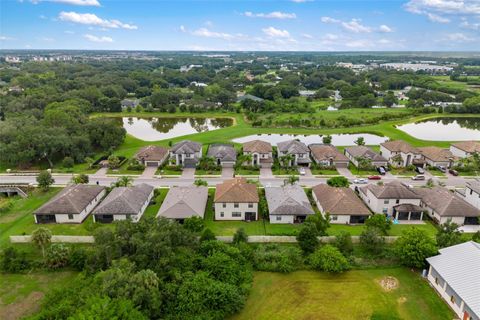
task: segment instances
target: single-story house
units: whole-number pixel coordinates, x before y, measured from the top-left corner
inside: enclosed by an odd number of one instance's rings
[[[222,183],[216,185],[214,201],[215,215],[215,220],[238,220],[253,221],[258,220],[258,210],[259,196],[256,184],[248,183],[245,178],[233,178],[235,179],[226,180]]]
[[[430,189],[428,188],[418,188],[412,189],[413,191],[422,197],[420,206],[425,209],[430,217],[437,223],[442,224],[450,220],[459,225],[475,225],[479,224],[480,210],[476,208],[463,199],[456,193],[452,192],[446,188],[437,186]]]
[[[172,187],[168,192],[157,214],[156,218],[163,217],[176,220],[182,223],[186,218],[190,218],[195,216],[203,218],[205,211],[208,198],[208,188],[204,186],[184,186],[180,187]]]
[[[353,146],[345,148],[345,155],[355,166],[359,166],[358,158],[363,158],[367,159],[371,161],[371,165],[377,167],[383,166],[387,166],[388,162],[386,158],[379,154],[375,152],[370,148],[365,146]]]
[[[475,153],[480,153],[480,141],[460,141],[462,142],[457,142],[452,144],[451,143],[450,150],[454,156],[461,158],[466,158],[471,156]]]
[[[202,156],[202,144],[188,140],[183,140],[173,145],[170,150],[170,158],[175,160],[175,163],[178,165],[189,168],[194,168],[198,164],[199,160]]]
[[[208,149],[207,156],[215,159],[217,165],[224,167],[232,167],[235,165],[237,157],[237,153],[235,149],[232,145],[228,144],[211,144]]]
[[[421,156],[419,151],[408,143],[402,140],[395,140],[393,141],[387,141],[380,144],[380,154],[389,161],[392,165],[401,167],[405,167],[411,165],[411,164],[420,165],[422,164],[420,160]]]
[[[95,185],[77,184],[73,185],[67,186],[51,199],[34,212],[35,223],[82,223],[85,219],[101,200],[106,192],[105,187]]]
[[[410,188],[398,181],[393,181],[382,185],[371,184],[358,188],[360,197],[374,213],[382,213],[401,221],[422,220],[424,208],[420,207],[421,200],[421,196],[417,194]]]
[[[347,187],[341,188],[332,187],[326,184],[320,184],[312,188],[312,196],[316,203],[317,207],[324,216],[328,213],[330,217],[330,222],[333,224],[363,224],[365,221],[371,214],[370,210],[366,206],[353,190]]]
[[[121,106],[122,110],[124,110],[130,107],[131,109],[135,108],[140,104],[140,100],[138,99],[123,99],[121,102]]]
[[[310,152],[311,150],[312,157],[316,163],[322,166],[334,166],[338,168],[347,168],[349,163],[349,159],[343,154],[334,146],[330,144],[310,144],[309,146]]]
[[[478,209],[480,209],[480,180],[476,179],[475,180],[467,181],[466,183],[466,187],[464,196],[466,201]]]
[[[450,150],[433,146],[429,146],[427,147],[419,147],[418,149],[426,165],[434,167],[439,166],[443,166],[447,168],[454,166],[458,158],[454,156]]]
[[[249,164],[253,166],[259,166],[265,168],[270,168],[273,163],[273,156],[272,147],[270,143],[264,141],[258,140],[255,140],[244,143],[242,150],[244,155],[251,155],[252,159]]]
[[[468,241],[460,244],[444,248],[439,250],[440,254],[426,259],[429,264],[429,269],[427,278],[431,285],[447,303],[455,313],[459,319],[470,320],[480,320],[480,244],[472,241]]]
[[[289,164],[291,166],[310,166],[311,161],[310,158],[310,153],[309,149],[303,142],[296,140],[288,140],[290,141],[285,141],[277,143],[278,158],[288,155],[292,155],[293,157]]]
[[[138,222],[142,216],[150,202],[154,194],[154,186],[143,183],[141,184],[129,187],[115,187],[96,208],[93,212],[93,216],[94,222],[99,222],[108,223],[120,220],[130,220],[133,222]]]
[[[135,156],[135,159],[145,166],[153,166],[158,167],[162,165],[168,158],[169,154],[169,149],[159,146],[150,145],[141,148]]]
[[[265,194],[269,211],[270,223],[280,223],[284,224],[289,223],[296,223],[303,222],[308,215],[313,215],[314,211],[305,192],[301,186],[294,184],[296,185],[288,185],[277,187],[265,187]]]

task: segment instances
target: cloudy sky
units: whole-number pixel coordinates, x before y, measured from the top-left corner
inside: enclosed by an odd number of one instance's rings
[[[226,0],[222,1],[182,0],[172,1],[80,0],[0,0],[0,49],[118,49],[141,50],[283,50],[323,51],[394,50],[438,50],[447,51],[480,50],[480,0],[389,0],[375,1],[318,0],[248,1]]]

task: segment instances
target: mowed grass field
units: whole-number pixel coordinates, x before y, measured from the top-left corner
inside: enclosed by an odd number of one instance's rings
[[[447,320],[453,319],[453,314],[448,307],[419,275],[404,268],[356,270],[337,275],[311,271],[300,271],[288,274],[261,272],[255,273],[253,288],[242,312],[232,317],[231,320],[263,319],[273,320],[277,319],[286,320],[308,319],[325,320],[361,320],[365,319],[380,320],[410,319]],[[384,289],[380,283],[386,277],[393,277],[397,282],[397,287],[391,290]]]

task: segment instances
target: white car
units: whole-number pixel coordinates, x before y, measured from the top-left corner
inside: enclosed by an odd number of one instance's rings
[[[299,174],[301,175],[305,175],[306,173],[305,169],[304,168],[300,168],[299,170]]]
[[[360,178],[358,179],[354,179],[354,183],[357,184],[368,184],[368,180],[364,178]]]

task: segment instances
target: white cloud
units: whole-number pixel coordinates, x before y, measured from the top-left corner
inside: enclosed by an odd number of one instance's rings
[[[267,28],[263,28],[262,31],[265,34],[270,37],[277,38],[290,38],[290,33],[286,30],[277,29],[271,26]]]
[[[99,43],[112,43],[113,41],[112,37],[104,36],[99,37],[94,35],[89,34],[85,34],[84,37],[86,39],[89,41]]]
[[[480,30],[480,23],[470,23],[468,20],[464,19],[462,23],[461,22],[460,27],[467,29],[476,30]]]
[[[470,42],[476,40],[462,33],[449,33],[451,34],[446,34],[444,39],[442,39],[448,41],[461,42]]]
[[[321,22],[326,23],[340,23],[341,21],[337,19],[336,19],[326,16],[322,17],[321,18]]]
[[[371,47],[372,43],[371,41],[359,39],[360,40],[355,40],[349,41],[345,43],[345,46],[349,48],[363,49]]]
[[[38,37],[40,38],[36,38],[40,41],[47,42],[53,42],[56,40],[50,37]]]
[[[477,0],[411,0],[405,4],[405,9],[410,12],[418,14],[427,14],[432,12],[448,14],[469,14],[476,15],[480,14],[480,2]]]
[[[231,34],[218,32],[212,31],[206,28],[200,28],[198,29],[193,31],[192,34],[196,36],[210,38],[217,38],[221,39],[230,40],[234,38],[235,36]]]
[[[340,37],[338,35],[332,34],[330,33],[328,33],[324,35],[323,39],[326,40],[336,40]]]
[[[385,33],[389,33],[394,31],[389,27],[386,25],[382,25],[379,27],[379,31]]]
[[[304,32],[301,36],[304,38],[309,39],[313,39],[314,37],[312,35],[305,33]]]
[[[386,39],[381,39],[377,42],[380,44],[386,45],[387,44],[391,44],[392,42],[390,40]]]
[[[179,29],[180,31],[185,33],[186,31],[187,33],[186,27],[184,25],[180,25]]]
[[[60,20],[79,24],[95,26],[107,28],[120,28],[134,30],[139,28],[135,25],[123,23],[121,21],[113,19],[111,20],[103,19],[99,17],[94,14],[86,13],[66,12],[62,11],[59,15]]]
[[[434,22],[443,23],[449,23],[450,21],[450,19],[446,18],[436,14],[430,13],[426,13],[426,15],[430,21]]]
[[[70,30],[65,30],[64,33],[67,34],[75,34],[75,32]]]
[[[357,33],[368,33],[372,32],[372,28],[361,24],[361,20],[359,19],[352,19],[349,21],[344,21],[330,17],[326,16],[320,18],[323,23],[332,24],[337,24],[347,31]]]
[[[243,13],[246,17],[257,18],[277,19],[296,19],[296,14],[294,13],[286,13],[278,11],[274,11],[269,13],[255,13],[248,11]]]
[[[97,1],[99,0],[31,0],[32,3],[36,4],[40,2],[51,2],[65,4],[81,6],[100,6],[100,3]]]
[[[14,38],[2,35],[0,35],[0,41],[3,41],[14,40]]]

